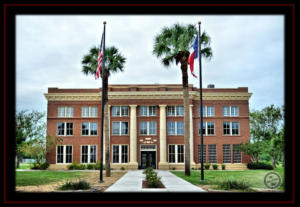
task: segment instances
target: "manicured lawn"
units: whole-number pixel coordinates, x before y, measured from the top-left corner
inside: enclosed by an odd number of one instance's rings
[[[184,175],[184,171],[170,171],[174,174],[184,179],[193,184],[204,185],[212,185],[216,184],[221,181],[224,180],[228,179],[243,180],[249,183],[251,187],[256,188],[267,188],[264,184],[264,178],[267,173],[273,171],[271,170],[251,170],[237,171],[233,171],[211,170],[206,170],[204,171],[205,177],[205,179],[203,183],[200,178],[201,173],[198,169],[198,171],[191,171],[191,176],[188,176],[190,177]],[[284,179],[284,169],[281,167],[277,167],[274,171],[280,174],[283,182]],[[281,186],[276,190],[284,190],[284,183],[282,182]]]
[[[86,172],[73,172],[65,171],[67,172],[53,171],[16,171],[16,186],[20,186],[37,185],[42,185],[51,183],[66,179],[77,177],[79,178],[84,176]]]
[[[16,169],[30,169],[30,165],[32,164],[29,163],[20,163],[19,168]]]

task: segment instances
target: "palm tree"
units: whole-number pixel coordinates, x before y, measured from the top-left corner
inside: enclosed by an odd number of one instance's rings
[[[164,27],[159,35],[156,36],[154,45],[153,54],[162,60],[163,65],[167,67],[175,61],[176,66],[179,62],[181,66],[182,78],[183,93],[184,103],[184,132],[185,154],[185,175],[190,177],[190,140],[189,142],[190,134],[190,125],[189,118],[190,120],[189,109],[189,103],[188,80],[188,59],[190,54],[189,49],[191,46],[197,32],[196,26],[190,24],[186,25],[181,25],[177,23],[170,27]],[[203,45],[203,49],[201,51],[203,57],[211,59],[212,55],[212,50],[210,46],[210,38],[204,31],[201,36],[201,45]]]
[[[105,68],[105,72],[103,75],[102,72],[103,70],[100,72],[101,78],[104,78],[104,85],[102,86],[104,91],[103,95],[104,97],[104,122],[105,142],[105,165],[106,177],[110,177],[111,172],[110,171],[110,147],[108,121],[108,102],[107,104],[108,96],[108,78],[112,73],[123,72],[124,68],[124,64],[127,59],[121,55],[116,47],[112,46],[105,49],[105,54],[104,58]],[[99,48],[94,47],[90,49],[89,53],[83,57],[82,63],[83,67],[82,72],[86,75],[91,75],[95,76],[97,65],[97,60]]]

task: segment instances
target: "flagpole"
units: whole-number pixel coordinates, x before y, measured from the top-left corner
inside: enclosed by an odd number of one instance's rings
[[[204,165],[203,167],[204,161],[203,156],[204,154],[203,149],[204,149],[203,144],[203,111],[202,94],[202,71],[201,54],[201,38],[200,33],[201,35],[201,31],[200,27],[201,23],[199,20],[198,24],[199,28],[198,33],[198,39],[199,49],[198,53],[199,59],[199,85],[200,91],[200,129],[201,141],[200,139],[201,145],[201,179],[203,182],[204,178]]]
[[[105,64],[105,29],[106,23],[104,20],[103,25],[104,23],[104,29],[103,46],[103,53],[102,70],[102,91],[101,98],[102,96],[101,109],[101,125],[100,150],[100,178],[99,182],[101,183],[104,182],[103,179],[103,136],[104,128],[103,130],[104,122],[104,107],[105,103],[104,94],[104,82]]]

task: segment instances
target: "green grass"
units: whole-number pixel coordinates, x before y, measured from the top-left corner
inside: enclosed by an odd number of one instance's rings
[[[51,183],[59,181],[76,177],[80,178],[87,174],[86,173],[80,172],[72,172],[68,171],[64,172],[54,171],[17,171],[16,174],[16,186],[21,186],[38,185],[42,185]]]
[[[252,188],[267,188],[264,184],[264,179],[265,175],[269,172],[274,171],[280,174],[282,181],[284,180],[284,170],[282,167],[278,167],[274,170],[255,170],[233,171],[226,171],[218,170],[220,171],[214,170],[215,171],[209,170],[204,170],[205,180],[201,181],[200,177],[201,173],[200,171],[191,171],[191,176],[186,176],[184,175],[184,171],[170,171],[174,174],[184,179],[193,184],[206,185],[214,185],[218,184],[227,179],[231,179],[235,180],[244,181],[248,183]],[[276,190],[284,190],[284,182],[282,182],[281,186]]]
[[[20,163],[19,168],[16,169],[30,169],[30,167],[31,163]]]

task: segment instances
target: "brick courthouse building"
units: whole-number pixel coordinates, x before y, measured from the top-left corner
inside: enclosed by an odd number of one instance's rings
[[[152,85],[110,85],[108,94],[111,164],[112,168],[119,169],[123,166],[127,169],[136,169],[151,166],[160,169],[184,169],[183,109],[182,86],[170,84],[166,85],[160,84]],[[73,162],[84,164],[97,162],[100,158],[101,93],[101,89],[69,89],[49,88],[45,96],[48,102],[47,119],[47,134],[63,138],[63,143],[47,154],[47,161],[54,167],[62,167]],[[215,88],[211,84],[203,90],[203,103],[204,163],[223,163],[227,165],[227,169],[245,168],[245,163],[249,162],[249,157],[240,152],[236,147],[242,142],[250,139],[249,118],[249,99],[251,95],[247,87],[229,88]],[[192,123],[190,128],[191,158],[191,168],[199,168],[201,159],[200,142],[199,89],[189,85],[190,107],[190,119]]]

